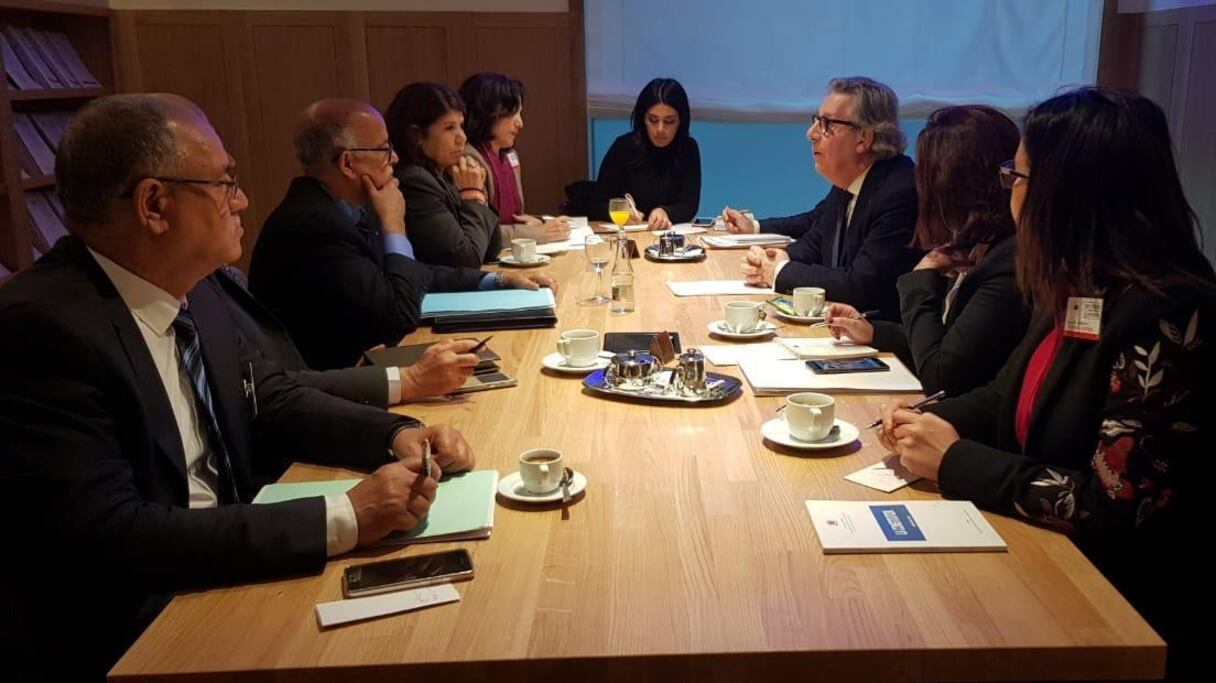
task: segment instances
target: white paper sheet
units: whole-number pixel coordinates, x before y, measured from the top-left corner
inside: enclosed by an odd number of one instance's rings
[[[745,280],[708,280],[704,281],[680,282],[668,282],[667,285],[670,291],[676,296],[707,296],[765,294],[771,294],[775,291],[770,287],[758,287],[746,284]]]

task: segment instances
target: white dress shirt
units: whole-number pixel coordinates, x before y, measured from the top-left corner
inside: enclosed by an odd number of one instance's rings
[[[180,368],[173,323],[185,301],[178,299],[90,248],[90,252],[107,276],[129,309],[153,360],[170,404],[182,443],[188,483],[190,509],[211,508],[218,506],[218,473],[208,456],[209,450],[198,416],[193,389],[189,380]],[[327,553],[331,556],[349,551],[355,547],[358,537],[357,519],[348,497],[344,495],[326,496]]]
[[[846,189],[851,195],[846,210],[846,220],[842,228],[847,233],[847,228],[851,221],[857,198],[872,165],[866,167],[863,171]],[[790,261],[786,260],[776,264],[773,277],[774,282],[768,284],[773,286],[782,268]],[[759,221],[755,221],[756,231],[760,232]],[[842,244],[844,239],[844,234],[840,237]]]

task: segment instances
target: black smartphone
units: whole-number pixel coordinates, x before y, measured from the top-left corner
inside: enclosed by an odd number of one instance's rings
[[[836,374],[866,372],[876,372],[889,371],[890,367],[883,361],[875,357],[864,357],[860,358],[825,360],[807,360],[806,365],[817,374]]]
[[[715,217],[696,217],[691,220],[691,225],[695,227],[712,227],[715,221]]]
[[[450,551],[413,556],[371,563],[348,566],[343,573],[343,594],[348,597],[356,597],[469,579],[473,578],[473,566],[467,550],[458,549]]]

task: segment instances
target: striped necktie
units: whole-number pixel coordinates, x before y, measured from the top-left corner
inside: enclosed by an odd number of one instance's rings
[[[187,308],[182,306],[173,324],[180,366],[186,373],[193,389],[197,416],[204,429],[209,452],[208,463],[217,473],[218,483],[217,497],[222,504],[238,502],[237,488],[228,453],[215,416],[214,407],[204,365],[195,321]]]

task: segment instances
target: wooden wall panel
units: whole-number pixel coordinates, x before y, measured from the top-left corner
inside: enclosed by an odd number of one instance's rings
[[[517,144],[522,163],[522,173],[527,210],[533,213],[555,213],[562,202],[564,185],[572,180],[562,177],[561,157],[570,153],[562,133],[567,124],[564,103],[570,99],[569,64],[565,59],[555,59],[551,51],[542,46],[565,46],[568,41],[568,27],[564,18],[551,16],[529,17],[494,15],[477,15],[475,38],[478,71],[499,71],[520,79],[527,89],[523,113],[524,127]],[[532,49],[519,49],[526,45]]]
[[[364,30],[366,44],[370,102],[382,111],[386,110],[393,97],[406,84],[417,81],[434,81],[457,87],[473,61],[465,44],[467,33],[468,14],[451,13],[416,14],[401,13],[369,13]]]
[[[363,99],[384,110],[401,86],[416,80],[435,80],[456,88],[469,74],[486,69],[518,76],[530,89],[525,110],[526,129],[520,140],[528,208],[537,213],[557,210],[565,183],[587,177],[585,79],[583,50],[582,3],[574,0],[568,13],[368,12],[124,11],[116,13],[116,46],[120,89],[127,91],[169,91],[187,96],[202,106],[240,165],[242,182],[252,206],[245,214],[245,256],[240,265],[246,264],[263,221],[281,199],[291,178],[299,174],[290,139],[299,111],[318,98],[341,96]]]
[[[363,97],[356,84],[352,43],[345,14],[336,12],[238,12],[243,28],[243,71],[246,77],[246,125],[250,133],[255,162],[247,191],[260,197],[258,210],[247,212],[245,264],[262,223],[284,195],[291,179],[301,173],[292,148],[292,134],[300,113],[310,103],[328,97]]]

